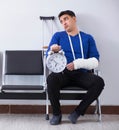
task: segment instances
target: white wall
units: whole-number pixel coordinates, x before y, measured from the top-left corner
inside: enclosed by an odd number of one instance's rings
[[[0,0],[0,52],[9,49],[24,49],[22,50],[29,49],[33,49],[37,50],[42,48],[43,39],[42,32],[42,22],[39,18],[39,16],[57,16],[60,11],[63,10],[70,9],[74,11],[77,15],[79,28],[84,31],[93,35],[97,43],[98,48],[100,52],[101,57],[101,61],[100,66],[101,74],[105,81],[105,88],[102,94],[102,105],[119,105],[119,97],[118,93],[119,89],[118,82],[119,78],[118,77],[119,71],[118,66],[119,68],[119,57],[118,59],[119,51],[119,36],[118,38],[119,30],[119,14],[118,16],[119,8],[119,1],[117,0],[66,0],[42,0],[44,1],[38,0]],[[48,44],[52,34],[52,26],[50,21],[45,23],[44,32],[45,30],[44,44]],[[57,31],[62,29],[57,17],[53,24],[53,32]],[[2,63],[0,60],[0,67]],[[1,73],[1,67],[0,70]],[[1,60],[1,55],[0,58]]]

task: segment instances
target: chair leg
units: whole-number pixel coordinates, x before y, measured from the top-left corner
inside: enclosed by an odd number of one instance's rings
[[[46,120],[49,120],[49,107],[48,100],[49,102],[48,97],[47,88],[46,91]]]
[[[101,116],[101,110],[100,97],[98,97],[98,99],[96,101],[96,107],[95,114],[98,114],[98,121],[102,121]]]
[[[99,96],[96,101],[96,107],[95,114],[98,114],[98,121],[102,121],[102,120],[101,117],[102,119],[101,114],[101,105],[100,101],[101,103],[100,98]],[[95,70],[95,74],[99,76],[100,76],[100,71],[99,70]]]
[[[98,113],[99,121],[102,121],[101,116],[102,112],[101,114],[101,107],[100,100],[100,96],[98,99]]]
[[[96,99],[95,109],[94,114],[98,114],[98,101],[97,100],[99,99]]]

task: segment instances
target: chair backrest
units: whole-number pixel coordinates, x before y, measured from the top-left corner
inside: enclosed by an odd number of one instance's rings
[[[3,84],[21,84],[39,84],[40,80],[39,76],[43,76],[44,75],[43,60],[43,54],[42,50],[37,51],[29,50],[6,50],[3,57]],[[23,83],[20,83],[21,82]]]
[[[5,54],[5,74],[10,75],[30,75],[28,74],[33,75],[31,74],[36,75],[43,75],[43,64],[42,51],[22,51],[19,50],[15,51],[6,51]]]

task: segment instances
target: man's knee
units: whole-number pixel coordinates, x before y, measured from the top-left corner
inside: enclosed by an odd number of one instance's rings
[[[47,84],[49,84],[53,83],[58,82],[58,79],[59,75],[58,74],[50,73],[52,74],[48,75],[47,80]]]
[[[98,87],[98,89],[102,89],[100,90],[104,89],[105,84],[103,78],[99,76],[98,75],[96,82],[96,83]]]

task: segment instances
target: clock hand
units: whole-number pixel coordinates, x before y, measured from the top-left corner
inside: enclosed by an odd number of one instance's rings
[[[55,65],[56,68],[57,64],[57,62]]]
[[[53,61],[57,64],[59,63],[53,59]]]

